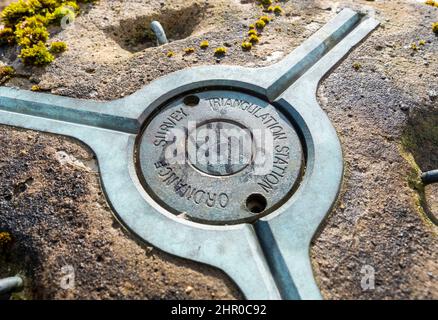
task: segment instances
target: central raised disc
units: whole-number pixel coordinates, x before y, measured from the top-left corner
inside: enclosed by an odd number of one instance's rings
[[[252,157],[252,139],[250,131],[236,123],[221,120],[208,122],[198,127],[196,131],[190,133],[188,137],[187,146],[191,143],[195,146],[193,153],[188,153],[188,159],[191,164],[200,171],[210,175],[221,176],[231,175],[240,171],[249,165]]]
[[[273,211],[288,199],[299,182],[303,168],[303,149],[297,133],[287,117],[269,103],[254,96],[232,91],[211,90],[183,96],[162,107],[155,116],[148,120],[137,145],[137,157],[139,174],[147,192],[159,203],[175,215],[198,222],[212,224],[230,224],[253,221]]]

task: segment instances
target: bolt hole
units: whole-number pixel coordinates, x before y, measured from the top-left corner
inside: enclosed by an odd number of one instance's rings
[[[262,212],[266,209],[267,205],[267,201],[265,197],[263,195],[259,194],[252,194],[247,198],[246,202],[246,206],[249,211],[257,214]]]
[[[184,104],[190,106],[195,106],[199,104],[200,100],[200,98],[195,95],[189,95],[184,98]]]

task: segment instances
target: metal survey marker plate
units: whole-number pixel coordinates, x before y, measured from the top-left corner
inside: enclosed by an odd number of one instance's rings
[[[281,204],[292,191],[300,178],[303,166],[303,149],[298,135],[292,125],[282,113],[267,102],[247,94],[230,91],[212,90],[185,95],[172,102],[151,119],[143,131],[138,145],[138,161],[143,182],[148,190],[168,209],[178,215],[185,214],[190,220],[216,224],[228,224],[254,220],[270,212]]]
[[[87,145],[96,153],[103,190],[118,220],[130,231],[144,241],[172,254],[217,267],[227,273],[239,287],[247,299],[320,299],[321,295],[315,281],[309,256],[310,244],[320,225],[336,201],[343,177],[343,160],[340,142],[330,121],[317,102],[316,93],[320,80],[379,24],[376,19],[345,9],[281,61],[269,67],[255,69],[232,66],[204,66],[179,71],[158,79],[131,95],[111,102],[83,100],[0,87],[0,124],[8,125],[74,137]]]

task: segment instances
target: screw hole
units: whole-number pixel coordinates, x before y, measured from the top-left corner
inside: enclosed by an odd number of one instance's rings
[[[263,195],[259,194],[252,194],[247,198],[246,202],[246,206],[249,211],[253,213],[257,213],[257,214],[262,212],[266,209],[267,205],[267,201],[265,197]]]
[[[191,106],[195,106],[199,104],[200,100],[200,98],[195,95],[188,95],[190,96],[186,96],[183,101],[185,105]]]

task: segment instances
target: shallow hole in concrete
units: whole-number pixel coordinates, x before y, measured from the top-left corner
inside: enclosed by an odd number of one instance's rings
[[[259,194],[252,194],[247,198],[246,202],[246,206],[249,211],[253,213],[260,213],[264,211],[266,209],[267,205],[267,201],[265,197],[263,195]]]
[[[438,108],[431,108],[427,110],[419,110],[414,113],[409,120],[403,136],[403,144],[407,151],[411,152],[420,168],[423,172],[438,169]]]
[[[165,9],[155,14],[140,16],[120,21],[119,25],[108,28],[104,31],[124,49],[131,52],[138,52],[148,48],[157,46],[157,42],[153,33],[150,27],[151,22],[155,20],[159,22],[163,27],[167,37],[170,42],[187,38],[193,34],[204,17],[207,6],[200,6],[197,2],[187,7],[174,9]]]

